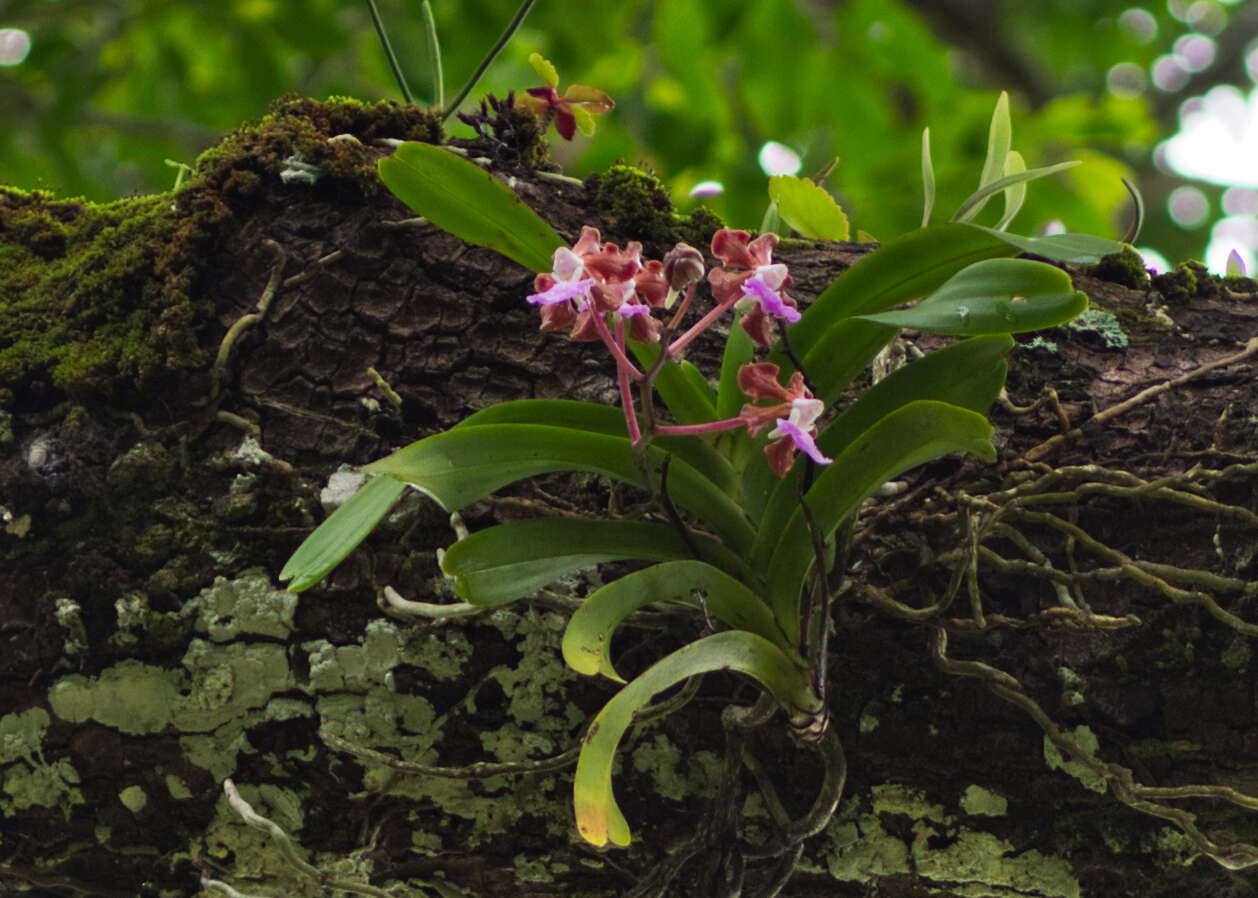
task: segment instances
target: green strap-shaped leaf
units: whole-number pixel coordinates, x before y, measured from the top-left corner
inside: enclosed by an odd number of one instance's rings
[[[1015,342],[1008,334],[976,337],[955,343],[900,368],[873,386],[829,424],[816,440],[821,451],[831,458],[840,457],[854,441],[891,413],[915,401],[934,400],[985,414],[1005,382],[1006,370],[1005,355]],[[764,569],[777,542],[777,537],[798,505],[799,482],[804,466],[798,463],[786,477],[777,482],[765,511],[758,521],[758,530],[751,557],[753,568]]]
[[[536,594],[537,590],[568,574],[606,562],[620,560],[668,561],[694,558],[691,549],[670,524],[644,522],[561,518],[542,518],[495,526],[476,532],[453,544],[443,555],[442,570],[455,581],[455,592],[468,603],[483,606],[499,605]],[[690,544],[713,562],[745,576],[752,576],[744,562],[715,540],[695,535]]]
[[[769,193],[772,200],[776,202],[779,215],[795,231],[805,238],[838,241],[848,240],[850,231],[847,217],[836,201],[825,189],[808,179],[789,175],[777,175],[769,178]]]
[[[1024,203],[1027,191],[1027,185],[1025,181],[1007,187],[1004,192],[1005,210],[996,227],[997,231],[1004,231],[1012,222]],[[1026,162],[1019,152],[1011,150],[1006,157],[1005,170],[1006,175],[1018,174],[1026,171]]]
[[[930,148],[930,130],[928,126],[923,132],[921,146],[921,161],[924,199],[923,207],[922,228],[928,227],[936,196],[936,183]]]
[[[655,445],[636,453],[627,438],[561,427],[527,424],[464,425],[418,441],[364,468],[371,474],[387,474],[416,487],[451,512],[484,498],[504,485],[532,476],[559,471],[583,471],[600,474],[645,490],[642,468],[647,467],[657,488],[666,451]],[[667,492],[673,503],[712,527],[734,551],[744,551],[750,544],[753,530],[739,507],[719,487],[680,458],[673,457],[667,473]]]
[[[976,261],[1015,254],[1016,249],[998,236],[965,225],[943,224],[911,232],[887,243],[854,265],[829,286],[804,313],[801,320],[790,328],[791,348],[807,365],[810,372],[831,364],[845,352],[843,342],[827,332],[853,315],[875,313],[907,301],[928,295],[959,271]],[[815,365],[806,363],[810,357],[816,361]]]
[[[882,484],[906,470],[951,453],[966,452],[987,461],[995,461],[995,451],[990,439],[994,430],[984,415],[939,401],[914,401],[892,412],[848,444],[847,448],[823,469],[805,497],[824,542],[830,539],[839,525]],[[772,609],[787,633],[797,633],[800,595],[816,554],[804,513],[797,507],[778,535],[767,570]]]
[[[1081,164],[1077,159],[1048,166],[1011,173],[997,179],[977,190],[962,203],[952,220],[959,223],[966,223],[974,218],[992,196],[1017,185],[1055,174]]]
[[[1009,98],[1007,92],[1002,91],[998,98],[989,127],[989,139],[979,186],[984,187],[992,183],[1005,174],[1007,156],[1011,148],[1011,118],[1009,110]]]
[[[291,580],[288,590],[299,593],[316,584],[343,560],[375,527],[406,489],[406,484],[389,477],[374,477],[366,483],[307,537],[285,564],[279,576],[280,581]]]
[[[729,326],[729,332],[722,357],[716,405],[717,419],[730,418],[738,414],[744,404],[750,400],[739,389],[737,377],[739,369],[752,360],[755,350],[755,342],[738,323],[745,312],[738,310]]]
[[[393,156],[382,158],[378,164],[379,175],[387,187],[414,211],[435,225],[467,242],[495,250],[535,272],[551,270],[553,252],[564,243],[548,224],[506,186],[475,164],[439,146],[417,142],[407,142],[398,147]]]
[[[709,636],[689,644],[662,659],[622,689],[593,719],[584,738],[574,782],[574,809],[579,832],[587,842],[600,847],[609,843],[626,847],[631,841],[630,828],[614,797],[612,783],[613,763],[620,741],[636,715],[658,693],[690,677],[719,670],[738,671],[760,682],[792,717],[795,724],[804,725],[823,711],[810,686],[808,674],[795,665],[785,653],[762,637],[746,631],[732,630]]]
[[[1021,251],[1068,264],[1094,264],[1103,257],[1123,250],[1124,244],[1114,240],[1090,235],[1069,233],[1037,237],[1029,237],[1007,233],[976,225],[969,225]]]
[[[528,399],[499,403],[477,412],[460,422],[456,427],[489,424],[543,424],[623,437],[626,433],[623,413],[617,408],[602,404],[571,400],[536,400]],[[692,437],[657,437],[652,442],[686,462],[709,479],[724,492],[734,494],[736,475],[728,460],[703,440]]]
[[[906,309],[861,316],[865,320],[884,325],[955,335],[972,335],[1025,332],[1063,324],[1087,308],[1087,296],[1073,290],[1069,275],[1056,267],[1036,261],[1019,259],[990,259],[970,265],[920,303]]]
[[[696,604],[696,598],[701,597],[706,611],[732,628],[757,633],[791,655],[790,642],[778,628],[766,602],[744,584],[712,565],[696,560],[678,560],[658,564],[622,577],[596,590],[585,599],[569,621],[562,644],[563,657],[571,668],[585,675],[601,674],[617,682],[624,682],[615,669],[609,651],[612,637],[623,621],[636,610],[654,602],[681,600]]]

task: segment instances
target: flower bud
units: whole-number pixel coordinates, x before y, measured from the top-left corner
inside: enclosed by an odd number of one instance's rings
[[[679,292],[704,276],[705,270],[703,255],[700,251],[685,243],[679,243],[667,253],[663,260],[664,274],[671,290]]]

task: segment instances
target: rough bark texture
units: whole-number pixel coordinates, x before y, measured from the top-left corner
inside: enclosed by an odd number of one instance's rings
[[[441,512],[415,495],[322,587],[296,598],[277,589],[275,572],[323,514],[318,495],[339,465],[363,463],[500,399],[536,396],[616,397],[600,352],[536,332],[524,269],[419,223],[372,178],[376,137],[433,137],[438,129],[411,111],[292,101],[210,154],[181,193],[103,208],[0,190],[0,256],[8,270],[0,297],[0,639],[0,892],[56,896],[194,896],[204,876],[256,895],[322,895],[323,886],[295,872],[264,834],[241,823],[222,795],[226,776],[327,875],[408,895],[623,896],[705,820],[721,776],[721,707],[753,697],[745,682],[712,676],[685,710],[639,730],[626,747],[617,792],[638,838],[629,851],[595,852],[576,839],[570,812],[571,770],[474,781],[408,776],[327,748],[320,730],[427,765],[538,758],[568,749],[610,688],[566,672],[556,649],[564,618],[554,603],[527,603],[455,623],[412,623],[387,617],[375,600],[386,583],[413,599],[445,600],[432,551],[454,539]],[[1258,842],[1258,816],[1215,792],[1191,798],[1124,787],[1123,769],[1145,787],[1205,785],[1258,793],[1258,705],[1252,644],[1258,561],[1258,474],[1253,355],[1186,377],[1239,353],[1258,333],[1253,283],[1188,282],[1182,277],[1136,291],[1079,274],[1075,280],[1105,314],[1023,343],[1012,353],[1008,407],[993,410],[1002,457],[995,467],[946,460],[904,477],[905,493],[875,501],[862,514],[832,642],[831,722],[847,751],[848,781],[841,813],[807,846],[786,896],[1201,896],[1253,894],[1253,877],[1203,856],[1203,846],[1240,867],[1258,858],[1231,844]],[[593,223],[611,240],[644,239],[653,255],[705,224],[676,220],[641,176],[620,169],[586,186],[515,171],[503,174],[565,236]],[[747,743],[793,815],[806,810],[822,779],[815,755],[794,745],[779,721],[754,732]],[[466,515],[473,528],[553,501],[590,513],[608,498],[601,482],[548,481],[549,493],[519,489]],[[805,303],[869,247],[799,244],[781,249]],[[633,669],[702,629],[701,619],[632,632],[620,655]],[[748,838],[770,830],[751,776],[731,784]],[[702,851],[665,894],[707,894]],[[1045,725],[1068,733],[1092,767],[1046,746]],[[1196,813],[1203,841],[1194,842],[1161,811]],[[294,154],[326,171],[313,185],[292,175]],[[953,586],[957,598],[932,619],[921,613]],[[1170,384],[1110,418],[1106,412],[1157,384]],[[749,860],[748,895],[771,872]],[[268,292],[270,304],[252,325],[238,326]],[[939,623],[950,633],[946,657],[936,650]],[[392,405],[368,369],[402,397]]]

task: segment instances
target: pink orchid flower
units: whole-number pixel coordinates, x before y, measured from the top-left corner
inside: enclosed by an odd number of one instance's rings
[[[796,450],[802,452],[819,465],[831,464],[832,460],[822,454],[815,441],[818,420],[825,404],[811,395],[800,372],[793,373],[788,387],[783,387],[778,380],[779,368],[775,363],[762,362],[743,365],[738,372],[739,387],[752,401],[776,400],[776,404],[765,406],[749,403],[743,406],[739,417],[753,438],[772,426],[764,453],[770,467],[778,477],[784,477],[792,467]]]
[[[778,238],[774,233],[763,234],[752,240],[746,231],[723,229],[716,232],[712,242],[712,252],[726,267],[711,270],[708,278],[717,304],[733,303],[736,308],[747,310],[739,323],[759,346],[767,349],[774,340],[774,318],[793,324],[801,318],[796,302],[783,291],[793,283],[785,264],[772,262],[772,253]]]
[[[602,243],[598,229],[586,225],[572,248],[560,247],[554,251],[552,272],[537,275],[534,284],[535,292],[526,298],[529,303],[540,307],[542,332],[571,328],[571,338],[580,341],[607,340],[603,318],[609,312],[629,321],[629,337],[644,342],[658,342],[662,324],[649,315],[650,310],[663,307],[668,290],[661,262],[641,262],[641,243],[631,241],[623,250],[612,242]]]

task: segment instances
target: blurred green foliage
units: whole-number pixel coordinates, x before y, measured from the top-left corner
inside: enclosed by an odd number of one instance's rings
[[[995,0],[626,0],[612,5],[576,0],[539,0],[523,27],[471,97],[538,85],[527,56],[536,50],[554,61],[564,81],[601,87],[618,102],[594,139],[555,144],[554,156],[577,176],[625,160],[659,174],[683,210],[696,204],[687,191],[700,180],[720,180],[726,193],[707,202],[733,225],[756,227],[768,199],[757,155],[765,140],[780,141],[800,153],[807,176],[838,155],[841,161],[827,183],[858,230],[885,239],[921,223],[920,133],[929,124],[939,192],[935,218],[946,218],[977,184],[991,111],[1001,88],[1013,95],[1014,145],[1033,167],[1079,157],[1086,164],[1033,187],[1013,230],[1029,234],[1058,219],[1070,229],[1119,237],[1131,212],[1119,177],[1133,174],[1139,183],[1165,179],[1149,161],[1154,142],[1174,127],[1173,105],[1153,90],[1124,99],[1106,92],[1106,73],[1118,62],[1132,62],[1145,69],[1190,28],[1159,6],[1148,7],[1152,37],[1119,24],[1129,2],[1000,3]],[[363,3],[356,0],[97,0],[11,0],[0,3],[0,27],[29,31],[33,48],[24,63],[0,68],[0,183],[98,199],[165,189],[174,181],[166,158],[189,162],[227,129],[264,114],[271,99],[287,92],[375,99],[399,96]],[[517,8],[515,0],[434,0],[449,96],[461,85]],[[378,0],[412,87],[421,98],[432,95],[419,0]],[[1186,233],[1170,224],[1154,189],[1146,238],[1170,258],[1203,253],[1205,232]],[[981,220],[990,225],[1001,213],[995,202]],[[1230,7],[1205,0],[1221,12],[1225,28]],[[451,119],[454,134],[467,129]]]

